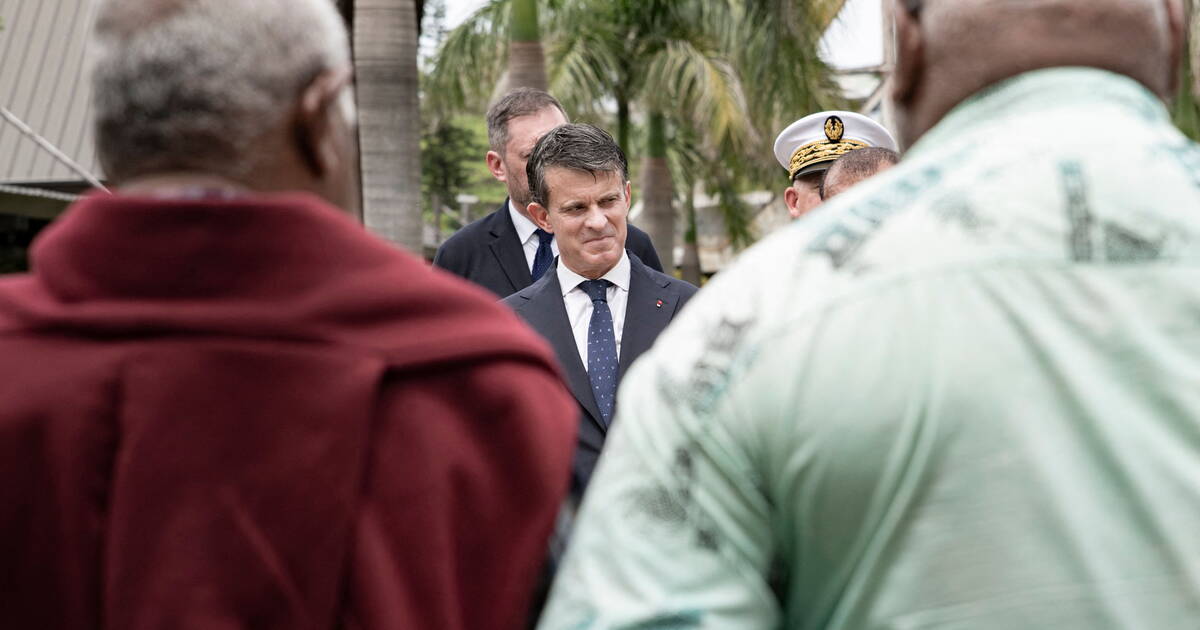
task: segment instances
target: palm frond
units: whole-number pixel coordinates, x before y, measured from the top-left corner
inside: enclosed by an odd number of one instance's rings
[[[760,136],[749,121],[744,93],[733,66],[716,51],[702,51],[690,41],[677,40],[668,42],[664,49],[651,60],[646,73],[647,82],[660,88],[645,95],[645,102],[649,106],[666,111],[674,106],[702,124],[711,143],[715,144],[727,141],[739,147],[756,146]]]
[[[509,0],[492,0],[448,33],[436,56],[434,67],[428,76],[424,90],[427,96],[426,107],[438,111],[481,111],[486,108],[501,77],[507,68],[508,44]]]
[[[612,97],[614,84],[619,81],[620,67],[620,38],[610,29],[574,29],[553,38],[548,45],[549,77],[551,91],[575,117],[596,118],[608,99]]]

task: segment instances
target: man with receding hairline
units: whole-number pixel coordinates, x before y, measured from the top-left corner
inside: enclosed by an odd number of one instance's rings
[[[1028,628],[1076,629],[1193,628],[1200,607],[1200,309],[1200,148],[1172,126],[1168,108],[1182,49],[1183,13],[1179,0],[895,0],[897,59],[891,85],[905,157],[901,163],[825,204],[805,220],[748,251],[706,287],[631,371],[622,387],[617,424],[592,481],[540,627],[544,629],[683,628],[697,629]]]
[[[836,160],[823,174],[819,189],[821,201],[826,201],[875,175],[887,170],[899,162],[900,157],[897,152],[881,147],[866,147],[846,154]]]
[[[366,232],[349,215],[357,205],[355,119],[347,32],[330,0],[103,0],[90,50],[97,152],[115,194],[89,194],[42,234],[31,251],[32,273],[0,281],[0,628],[121,629],[447,628],[455,630],[521,627],[552,525],[569,483],[574,407],[547,346],[485,292],[438,271]]]

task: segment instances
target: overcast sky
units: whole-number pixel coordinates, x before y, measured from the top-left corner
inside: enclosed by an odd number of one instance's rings
[[[827,33],[822,43],[822,52],[833,65],[840,68],[857,68],[882,64],[882,21],[880,0],[848,0],[847,5]],[[452,28],[469,16],[476,9],[485,4],[487,0],[446,0],[447,10],[447,27]]]

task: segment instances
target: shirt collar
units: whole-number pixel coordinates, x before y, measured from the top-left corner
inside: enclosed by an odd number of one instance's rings
[[[631,276],[631,264],[627,252],[623,250],[622,255],[618,263],[600,278],[611,282],[622,290],[629,291]],[[557,272],[561,290],[564,297],[582,283],[588,279],[570,270],[560,259],[557,268]]]
[[[534,222],[518,211],[510,198],[508,201],[508,206],[510,217],[516,230],[519,240],[522,244],[526,243],[538,228]]]

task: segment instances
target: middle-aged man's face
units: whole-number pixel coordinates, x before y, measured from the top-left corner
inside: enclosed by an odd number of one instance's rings
[[[509,194],[516,208],[524,214],[531,199],[526,173],[526,164],[530,154],[540,138],[554,128],[567,122],[563,113],[551,105],[535,114],[514,118],[508,122],[508,141],[502,156],[489,151],[488,161],[489,167],[497,180],[505,182]]]
[[[785,192],[784,198],[791,217],[795,220],[822,203],[819,192],[820,183],[823,172],[818,172],[799,176]]]
[[[560,261],[575,273],[590,279],[598,278],[618,264],[624,250],[631,189],[630,184],[616,171],[594,174],[584,171],[559,167],[550,167],[544,176],[549,193],[548,208],[532,203],[529,208],[533,219],[541,228],[554,234],[559,247]]]

